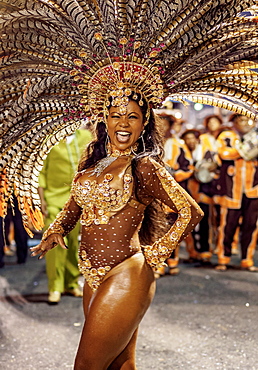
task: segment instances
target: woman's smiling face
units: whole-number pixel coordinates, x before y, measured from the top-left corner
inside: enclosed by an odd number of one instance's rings
[[[125,114],[120,114],[120,107],[114,107],[112,106],[109,110],[109,114],[107,120],[107,127],[108,133],[111,143],[118,149],[122,151],[133,146],[140,136],[144,126],[143,123],[143,115],[141,110],[138,104],[134,101],[129,101],[127,106],[127,110]]]

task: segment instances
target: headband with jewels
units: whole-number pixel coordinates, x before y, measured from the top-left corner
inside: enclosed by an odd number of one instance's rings
[[[86,115],[89,115],[93,121],[97,121],[102,120],[107,113],[107,107],[109,104],[109,98],[112,98],[112,105],[120,108],[120,114],[126,113],[126,107],[129,101],[129,96],[136,100],[140,95],[139,106],[143,105],[144,98],[149,106],[156,107],[160,105],[164,99],[164,85],[159,72],[159,62],[156,58],[158,54],[157,50],[151,51],[148,58],[142,58],[135,56],[135,50],[141,46],[140,42],[132,42],[131,39],[129,53],[123,53],[123,56],[113,58],[109,56],[104,60],[96,61],[90,58],[90,64],[88,53],[83,51],[79,52],[80,59],[74,59],[75,68],[69,72],[74,80],[79,90],[82,97],[80,102],[84,108]],[[129,42],[125,37],[119,40],[120,45],[124,50]],[[102,35],[96,32],[95,36],[96,40],[102,42]],[[102,47],[106,48],[104,42]]]

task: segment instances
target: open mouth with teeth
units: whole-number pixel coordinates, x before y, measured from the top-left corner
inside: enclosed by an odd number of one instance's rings
[[[129,141],[131,134],[131,133],[123,131],[117,131],[116,133],[116,137],[118,141],[118,142],[123,143],[127,143]]]

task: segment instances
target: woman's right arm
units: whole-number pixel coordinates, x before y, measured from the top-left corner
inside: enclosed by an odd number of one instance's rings
[[[67,247],[64,242],[64,238],[75,226],[80,217],[82,210],[77,204],[72,195],[66,203],[61,211],[60,211],[55,220],[44,233],[41,240],[40,244],[29,249],[32,251],[32,256],[39,255],[39,259],[43,258],[47,252],[55,247],[59,244],[62,248],[66,249]]]

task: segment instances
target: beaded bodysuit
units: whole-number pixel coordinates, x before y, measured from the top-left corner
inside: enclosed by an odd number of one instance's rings
[[[148,264],[152,267],[156,268],[166,260],[177,245],[191,219],[190,205],[177,183],[163,167],[150,157],[146,157],[137,164],[137,181],[133,179],[131,172],[131,164],[132,156],[121,155],[117,158],[98,175],[90,168],[76,174],[73,183],[70,197],[63,209],[59,214],[54,222],[44,234],[43,239],[54,232],[61,233],[64,237],[71,231],[79,219],[82,227],[81,236],[81,242],[79,254],[79,268],[92,290],[96,290],[110,270],[121,262],[142,250]],[[138,232],[142,222],[144,209],[154,198],[159,200],[178,214],[177,220],[166,234],[151,246],[140,246]]]

